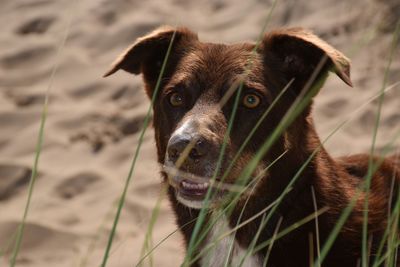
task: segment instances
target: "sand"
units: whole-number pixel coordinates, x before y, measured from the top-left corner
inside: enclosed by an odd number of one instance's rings
[[[46,122],[43,148],[39,163],[39,170],[17,266],[79,266],[86,261],[86,266],[100,266],[115,210],[115,203],[121,192],[126,179],[149,103],[142,89],[141,78],[121,72],[107,79],[100,78],[115,57],[136,38],[162,24],[185,25],[198,32],[201,40],[231,43],[256,39],[268,14],[272,1],[248,0],[186,1],[182,0],[148,1],[124,0],[75,0],[1,0],[0,5],[0,251],[6,249],[6,254],[0,258],[0,266],[7,266],[10,253],[7,249],[21,219],[28,194],[28,185],[33,163],[45,92],[50,91],[48,117]],[[314,117],[322,139],[381,89],[387,64],[395,22],[400,16],[400,7],[397,1],[282,0],[277,2],[268,27],[299,26],[310,28],[351,58],[354,88],[348,87],[332,74],[315,102]],[[153,131],[150,126],[146,132],[138,163],[135,169],[110,256],[108,266],[134,266],[139,257],[149,218],[161,190],[159,168],[156,163]],[[370,151],[377,105],[375,101],[360,110],[347,125],[337,132],[327,145],[328,150],[336,156]],[[377,149],[382,149],[400,129],[400,88],[396,87],[386,94],[378,134]],[[178,266],[182,259],[184,246],[180,234],[176,232],[154,252],[155,266]],[[164,199],[152,239],[155,244],[177,228],[168,201]],[[400,54],[397,48],[388,74],[387,85],[400,81]],[[67,34],[66,45],[59,49]],[[393,146],[400,147],[398,140]]]

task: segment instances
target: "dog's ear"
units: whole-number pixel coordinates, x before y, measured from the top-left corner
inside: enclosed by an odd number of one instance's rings
[[[155,30],[149,34],[137,39],[131,46],[116,59],[109,70],[103,75],[106,77],[121,69],[133,74],[138,74],[143,73],[146,83],[155,83],[161,70],[162,64],[167,52],[168,48],[171,42],[172,49],[168,59],[168,65],[172,64],[176,61],[176,57],[188,47],[190,42],[198,39],[197,35],[186,28],[175,28],[168,26],[164,26]],[[180,51],[177,51],[179,46]]]
[[[340,52],[325,42],[309,31],[299,28],[288,28],[274,31],[265,35],[261,46],[267,66],[272,72],[277,71],[288,81],[294,78],[294,84],[297,90],[302,90],[309,79],[315,78],[313,83],[318,83],[318,86],[321,87],[327,76],[328,71],[335,72],[347,85],[352,86],[350,75],[350,60]],[[318,71],[318,67],[321,67],[319,72],[314,77],[314,72]]]

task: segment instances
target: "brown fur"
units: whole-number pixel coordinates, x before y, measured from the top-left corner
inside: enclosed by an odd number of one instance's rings
[[[349,60],[341,53],[308,31],[298,28],[277,30],[266,34],[260,46],[250,43],[227,45],[200,42],[196,34],[185,28],[163,27],[135,42],[114,64],[107,76],[120,69],[136,74],[142,73],[147,94],[152,97],[170,41],[174,37],[169,58],[154,102],[154,124],[159,163],[165,164],[165,157],[171,137],[176,129],[189,120],[196,122],[197,134],[206,139],[209,152],[199,164],[184,164],[185,170],[200,176],[205,176],[205,166],[210,166],[210,162],[216,161],[232,110],[235,93],[222,109],[218,104],[225,91],[250,67],[250,71],[244,81],[244,90],[261,95],[262,102],[260,106],[252,110],[239,106],[227,144],[226,154],[220,172],[224,171],[256,122],[282,89],[294,78],[290,88],[263,121],[225,181],[233,184],[252,156],[270,135],[298,97],[305,97],[309,94],[316,95],[329,71],[336,73],[346,84],[351,85]],[[283,218],[280,230],[315,212],[310,188],[314,189],[318,208],[329,207],[328,211],[318,218],[320,242],[324,243],[341,213],[355,195],[368,171],[370,155],[357,155],[335,159],[322,147],[302,173],[297,181],[257,240],[258,244],[270,238],[279,218]],[[288,150],[281,160],[271,167],[252,193],[241,221],[246,220],[267,206],[278,197],[303,164],[321,145],[311,117],[312,101],[294,120],[263,157],[260,166],[266,166],[284,152]],[[384,159],[372,178],[369,199],[369,215],[368,228],[371,241],[371,263],[386,226],[388,212],[397,199],[400,177],[400,162],[393,157]],[[322,266],[356,266],[361,254],[361,236],[365,193],[361,193],[349,218],[346,222]],[[278,240],[274,243],[269,262],[271,266],[309,266],[309,236],[316,237],[314,220]],[[169,198],[177,217],[177,224],[181,227],[198,216],[198,210],[187,208],[177,201],[174,188],[169,186]],[[236,231],[236,240],[244,247],[248,246],[259,229],[260,217]],[[188,98],[186,105],[179,109],[171,108],[165,100],[176,89]],[[245,201],[244,197],[239,202],[229,218],[232,227],[236,224]],[[181,228],[187,243],[190,239],[194,223]],[[308,82],[324,57],[325,61],[312,83]],[[164,181],[168,181],[166,172],[162,172]],[[379,162],[381,158],[375,157],[373,162]],[[258,253],[265,256],[265,249]],[[314,247],[312,254],[317,255]],[[256,47],[256,54],[251,53]]]

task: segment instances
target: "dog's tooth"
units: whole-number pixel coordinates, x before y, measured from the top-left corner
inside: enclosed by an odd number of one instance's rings
[[[203,190],[207,188],[208,188],[209,184],[210,183],[204,182],[206,183],[194,183],[182,181],[182,187],[189,189],[192,189]]]
[[[208,183],[201,183],[203,184],[198,184],[199,189],[206,189],[208,187]]]
[[[191,183],[188,183],[184,181],[182,183],[183,187],[190,188],[188,189],[193,189],[195,185]]]

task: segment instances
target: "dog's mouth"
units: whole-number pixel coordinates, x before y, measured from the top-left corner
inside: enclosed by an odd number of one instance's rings
[[[168,181],[171,186],[174,187],[176,196],[178,200],[183,204],[190,207],[195,208],[201,208],[205,199],[206,199],[208,191],[210,191],[209,195],[209,199],[214,199],[217,192],[222,191],[215,188],[214,183],[211,182],[211,178],[205,177],[198,177],[191,173],[186,173],[179,171],[179,174],[174,174],[168,173]]]
[[[185,172],[177,168],[171,164],[164,164],[163,170],[167,176],[169,185],[171,185],[175,190],[175,194],[178,201],[182,204],[191,208],[199,209],[203,208],[206,198],[208,208],[225,203],[225,200],[229,199],[229,195],[235,196],[237,194],[241,195],[250,189],[257,185],[257,181],[265,175],[265,169],[260,167],[262,170],[257,171],[258,175],[254,177],[248,183],[242,184],[237,184],[229,182],[230,179],[223,179],[227,177],[198,176],[190,172]]]
[[[215,187],[211,181],[207,182],[201,181],[195,181],[182,177],[176,177],[176,176],[169,179],[170,183],[175,189],[175,194],[178,201],[182,204],[188,207],[196,209],[200,209],[204,207],[206,203],[206,199],[208,199],[207,203],[207,207],[213,206],[218,202],[217,200],[224,194],[224,190],[219,189]],[[171,179],[173,181],[171,184]]]
[[[183,204],[189,207],[198,209],[203,207],[204,202],[208,194],[209,205],[212,205],[228,191],[228,184],[222,184],[216,179],[214,179],[208,176],[204,177],[195,175],[195,174],[176,169],[175,167],[164,165],[163,170],[167,175],[168,179],[168,183],[174,188],[177,200]]]
[[[190,198],[204,198],[206,195],[209,188],[210,184],[209,182],[199,182],[191,181],[186,179],[182,179],[184,180],[180,181],[178,189],[180,194],[183,196]]]

